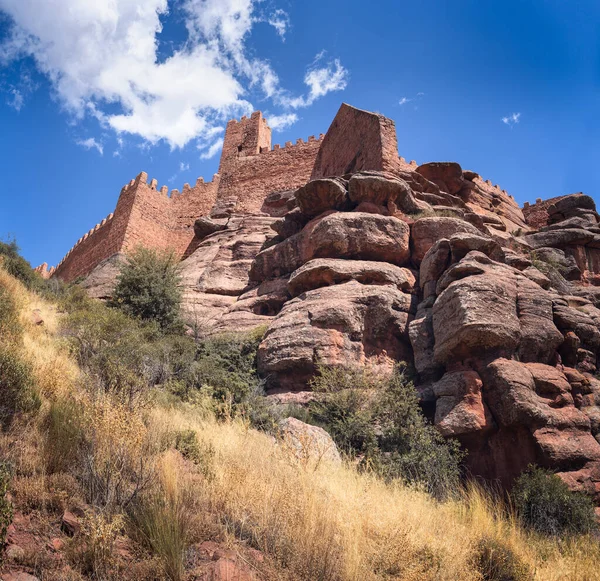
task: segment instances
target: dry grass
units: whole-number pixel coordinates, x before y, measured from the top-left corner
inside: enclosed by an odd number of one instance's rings
[[[559,541],[528,534],[486,494],[476,487],[468,488],[460,500],[438,503],[422,491],[384,482],[349,465],[302,462],[267,435],[250,429],[240,421],[216,422],[201,405],[154,406],[134,413],[108,398],[100,398],[82,387],[78,370],[56,332],[59,315],[53,306],[28,293],[0,270],[0,283],[18,296],[22,307],[26,349],[44,397],[41,413],[0,436],[0,451],[14,462],[23,505],[55,507],[66,500],[60,491],[68,488],[67,484],[50,486],[53,471],[66,469],[55,459],[68,456],[89,503],[98,487],[106,487],[111,512],[89,530],[97,541],[97,551],[87,560],[96,575],[110,567],[109,549],[119,526],[113,514],[123,510],[122,503],[137,485],[136,478],[149,476],[132,506],[142,507],[136,523],[146,545],[160,560],[163,571],[173,580],[183,577],[183,553],[186,545],[209,534],[245,543],[266,553],[282,570],[281,578],[309,581],[445,581],[496,580],[591,581],[600,579],[600,544],[588,537]],[[173,432],[193,429],[202,448],[213,451],[194,465],[169,448]],[[62,438],[48,428],[52,408],[67,411],[55,418],[55,428],[66,430]],[[45,326],[33,326],[29,316],[34,307],[40,309]],[[73,443],[73,434],[79,431],[87,443],[84,456]],[[106,482],[123,484],[121,489],[110,488]],[[146,462],[143,475],[139,470],[140,458]],[[512,576],[502,576],[502,569],[513,571]],[[47,463],[53,449],[55,464]]]
[[[398,485],[389,485],[373,476],[359,473],[351,466],[306,465],[266,436],[235,422],[196,421],[192,413],[156,410],[152,419],[156,435],[167,422],[171,429],[194,429],[199,439],[215,449],[214,478],[204,482],[202,489],[203,502],[211,513],[217,514],[228,532],[272,556],[284,567],[292,570],[298,579],[343,581],[408,580],[475,580],[484,578],[475,566],[483,543],[496,543],[528,573],[526,577],[547,581],[600,580],[600,546],[597,540],[583,537],[570,541],[556,541],[525,533],[490,496],[474,485],[465,491],[462,499],[443,503],[436,502],[423,492]]]

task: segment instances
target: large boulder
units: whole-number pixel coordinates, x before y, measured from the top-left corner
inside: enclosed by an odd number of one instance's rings
[[[477,236],[482,235],[476,227],[461,219],[445,217],[428,217],[416,220],[412,226],[411,231],[412,259],[415,264],[419,265],[427,252],[439,239],[448,238],[455,234],[461,233],[465,233]]]
[[[201,240],[214,233],[227,229],[227,224],[217,222],[208,217],[200,217],[195,221],[194,226],[194,232],[196,237]]]
[[[289,417],[279,422],[279,426],[283,446],[291,452],[295,457],[304,462],[309,461],[318,463],[323,461],[337,464],[341,464],[341,456],[334,441],[331,437],[323,428],[316,426],[307,424],[293,417]]]
[[[464,370],[447,373],[437,382],[433,386],[433,391],[436,398],[435,419],[435,424],[443,435],[455,437],[488,431],[494,427],[494,421],[482,397],[482,381],[477,372],[472,370]]]
[[[346,208],[348,201],[348,195],[346,191],[345,185],[341,180],[335,179],[318,179],[311,181],[296,191],[296,197],[299,209],[305,216],[314,217],[328,210],[342,210]]]
[[[404,214],[412,214],[431,209],[430,205],[416,199],[408,184],[404,180],[397,178],[389,178],[375,174],[355,174],[350,180],[348,186],[350,199],[354,204],[369,203],[386,208],[389,214],[393,215],[398,211]]]
[[[106,300],[111,298],[113,294],[117,278],[123,265],[126,261],[126,256],[122,253],[117,253],[99,263],[91,272],[79,285],[86,290],[89,296],[96,299]]]
[[[439,280],[436,291],[438,297],[433,307],[433,324],[435,339],[435,358],[439,363],[448,364],[454,361],[483,356],[510,357],[516,353],[524,360],[534,360],[549,361],[563,340],[562,335],[553,324],[553,303],[550,295],[546,295],[540,287],[513,268],[495,262],[481,253],[473,251],[459,262],[449,268]]]
[[[251,279],[257,282],[291,273],[313,258],[340,258],[381,261],[401,266],[407,263],[410,257],[409,242],[409,226],[403,221],[393,217],[357,212],[345,213],[337,212],[323,215],[310,222],[301,232],[259,253],[252,266]]]
[[[416,172],[440,187],[440,189],[451,194],[457,194],[463,188],[464,184],[463,174],[461,166],[457,163],[451,162],[430,162],[417,167]]]
[[[274,236],[271,225],[275,219],[268,217],[232,215],[227,230],[215,233],[201,242],[196,250],[180,264],[183,286],[183,308],[184,318],[191,327],[207,332],[217,327],[223,317],[236,302],[238,298],[248,290],[250,285],[249,273],[252,262],[267,240]],[[252,317],[246,317],[242,320],[238,317],[230,321],[231,326],[227,331],[242,331],[265,323],[261,317],[252,321]]]
[[[288,283],[289,294],[293,297],[310,290],[354,280],[364,284],[373,284],[392,285],[401,290],[410,293],[414,291],[415,283],[415,277],[410,270],[387,263],[370,261],[331,259],[315,259],[306,263],[292,274]]]
[[[351,368],[361,367],[371,360],[388,357],[405,361],[411,359],[407,332],[411,311],[414,312],[413,297],[392,286],[366,285],[353,280],[345,283],[311,290],[286,303],[282,310],[272,322],[259,348],[258,359],[259,374],[266,379],[270,391],[303,390],[319,363]]]
[[[523,241],[534,250],[545,247],[560,248],[576,245],[585,245],[594,240],[595,234],[587,230],[579,228],[567,228],[563,229],[528,234],[522,237]]]

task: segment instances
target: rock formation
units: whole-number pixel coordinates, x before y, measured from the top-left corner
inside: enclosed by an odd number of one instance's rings
[[[600,380],[596,379],[600,338],[600,264],[600,224],[593,198],[579,193],[520,208],[509,194],[456,163],[408,163],[398,155],[394,124],[386,118],[344,105],[315,153],[311,178],[291,189],[284,184],[265,192],[252,188],[252,205],[244,201],[244,181],[231,182],[208,215],[198,216],[193,251],[182,263],[188,321],[208,333],[245,330],[264,324],[267,329],[259,349],[258,366],[271,394],[304,394],[318,363],[348,368],[372,365],[390,369],[395,361],[406,361],[413,367],[423,407],[444,435],[458,438],[467,451],[471,473],[507,485],[532,462],[553,469],[573,488],[588,491],[600,504]]]

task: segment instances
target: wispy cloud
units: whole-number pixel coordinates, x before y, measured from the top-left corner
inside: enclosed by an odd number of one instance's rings
[[[341,63],[339,59],[333,59],[325,62],[326,51],[324,50],[317,54],[313,62],[308,68],[304,78],[304,83],[309,89],[308,94],[300,97],[291,97],[282,90],[275,97],[276,101],[285,108],[294,109],[309,107],[318,99],[323,97],[329,93],[344,90],[347,86],[349,79],[349,72]]]
[[[77,140],[76,143],[87,150],[96,149],[102,156],[104,149],[102,143],[97,141],[95,138],[90,137],[90,138],[83,140]]]
[[[270,25],[274,27],[277,33],[283,41],[285,41],[285,37],[288,30],[291,24],[289,16],[285,11],[281,9],[277,9],[270,15],[267,21]]]
[[[223,138],[219,138],[202,153],[201,152],[200,159],[203,160],[207,160],[212,158],[216,156],[221,150],[224,142]]]
[[[269,125],[274,132],[282,131],[286,129],[298,121],[298,115],[295,113],[289,113],[285,114],[270,116],[268,118]]]
[[[181,160],[179,167],[179,171],[182,172],[188,171],[190,168],[190,167],[189,163],[185,163],[182,161]]]
[[[518,113],[513,113],[509,115],[502,118],[502,122],[512,128],[512,127],[520,122],[520,118],[521,114],[520,112]]]
[[[398,105],[403,106],[409,103],[418,101],[422,99],[424,97],[425,93],[421,92],[418,92],[415,96],[409,97],[404,96],[399,100]],[[414,105],[415,110],[418,109],[418,105]]]
[[[138,136],[151,145],[163,140],[173,148],[182,147],[191,141],[205,137],[229,119],[250,113],[254,108],[249,98],[269,99],[272,105],[282,107],[284,111],[310,105],[330,92],[344,90],[348,81],[348,72],[337,58],[326,62],[322,52],[303,77],[309,93],[301,96],[293,95],[281,85],[279,77],[269,61],[256,57],[255,47],[250,45],[253,30],[257,22],[269,22],[283,40],[291,25],[288,14],[272,2],[273,6],[267,14],[259,14],[263,0],[181,0],[177,3],[185,18],[187,38],[167,59],[158,58],[158,39],[172,3],[167,0],[112,0],[108,3],[89,0],[66,0],[41,2],[37,0],[0,0],[0,10],[10,16],[7,34],[0,46],[0,63],[24,62],[31,57],[39,71],[47,77],[60,104],[78,120],[94,118],[103,129],[108,128],[123,136],[127,134]],[[22,91],[12,97],[15,107],[23,107]]]

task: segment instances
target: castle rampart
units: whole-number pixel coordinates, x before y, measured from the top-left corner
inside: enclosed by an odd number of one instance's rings
[[[194,223],[200,216],[209,216],[214,219],[227,219],[233,214],[261,214],[264,210],[265,198],[270,194],[296,189],[312,178],[340,175],[358,171],[376,170],[389,172],[414,171],[418,164],[414,161],[408,162],[398,155],[398,145],[394,122],[380,115],[358,110],[344,103],[326,135],[286,142],[283,146],[271,143],[271,130],[261,112],[255,112],[249,117],[229,121],[225,133],[218,174],[209,183],[199,177],[194,185],[184,184],[182,190],[160,186],[156,179],[149,180],[144,171],[123,187],[113,214],[82,237],[57,266],[52,275],[68,281],[88,274],[102,261],[119,252],[125,252],[139,245],[172,250],[183,260],[198,247],[199,242],[194,233]],[[482,209],[506,217],[511,224],[525,225],[520,208],[506,192],[477,176],[474,180],[479,187],[478,199],[472,201]]]

